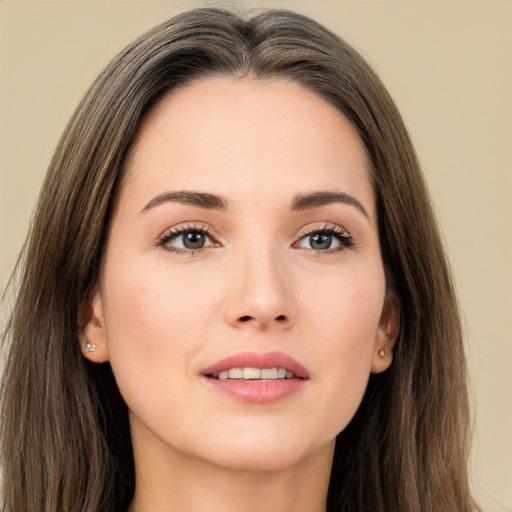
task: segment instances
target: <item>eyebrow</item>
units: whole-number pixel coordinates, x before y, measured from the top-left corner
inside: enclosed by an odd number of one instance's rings
[[[226,210],[228,203],[226,199],[221,196],[203,192],[181,191],[175,192],[166,192],[158,195],[149,201],[140,212],[140,214],[166,202],[176,202],[187,205],[196,206],[202,208],[216,210]],[[299,194],[292,200],[291,207],[291,211],[301,211],[316,208],[334,203],[341,203],[356,207],[369,219],[369,215],[361,203],[355,197],[343,192],[320,191],[307,194]]]
[[[319,191],[321,192],[315,192],[308,194],[299,194],[293,199],[291,209],[295,211],[298,211],[310,209],[328,205],[334,203],[341,203],[356,207],[359,210],[369,219],[368,213],[364,207],[355,197],[343,192]]]
[[[227,208],[227,202],[223,197],[209,193],[185,191],[178,191],[174,192],[166,192],[156,196],[147,203],[141,211],[140,213],[145,212],[165,202],[176,202],[187,205],[195,206],[207,209],[224,210]]]

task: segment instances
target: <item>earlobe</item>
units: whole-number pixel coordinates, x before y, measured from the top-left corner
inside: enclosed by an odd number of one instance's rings
[[[400,302],[398,297],[395,292],[389,291],[386,296],[376,335],[371,370],[372,373],[380,373],[388,369],[392,362],[392,351],[399,334],[400,326]]]
[[[96,286],[92,292],[84,302],[80,305],[78,316],[78,335],[81,351],[84,357],[92,362],[101,363],[105,362],[109,360],[107,337],[105,327],[103,308],[103,303],[101,293]]]

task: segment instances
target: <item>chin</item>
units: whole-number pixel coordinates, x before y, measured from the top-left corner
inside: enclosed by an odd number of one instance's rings
[[[214,444],[210,438],[208,449],[208,454],[205,459],[217,466],[236,471],[253,472],[269,472],[282,471],[296,466],[313,456],[321,454],[331,458],[334,451],[335,439],[327,440],[323,443],[313,442],[309,440],[294,436],[288,432],[283,431],[274,436],[253,435],[237,437],[232,435]]]

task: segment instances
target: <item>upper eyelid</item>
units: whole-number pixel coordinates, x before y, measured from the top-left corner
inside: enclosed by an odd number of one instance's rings
[[[189,221],[185,223],[174,226],[167,229],[155,240],[154,245],[157,248],[162,248],[168,252],[177,254],[192,255],[209,248],[222,246],[222,244],[212,231],[212,228],[207,224],[200,222],[196,224]],[[201,232],[210,239],[211,244],[207,246],[196,248],[175,247],[170,245],[176,240],[183,236],[186,232]]]
[[[191,231],[198,231],[203,232],[213,238],[217,239],[218,237],[215,230],[210,226],[207,223],[190,221],[185,223],[179,224],[166,229],[158,237],[159,240],[166,237],[170,235],[179,235],[186,232]]]
[[[323,250],[322,251],[311,248],[308,250],[313,250],[317,254],[336,254],[344,250],[354,246],[354,241],[350,233],[344,228],[337,224],[328,222],[324,222],[319,225],[318,223],[306,226],[299,235],[297,235],[292,245],[292,247],[298,248],[302,241],[307,238],[316,233],[326,233],[333,236],[338,239],[339,243],[341,244],[339,248]]]
[[[157,238],[158,243],[167,238],[172,238],[173,235],[179,236],[183,233],[194,230],[203,232],[218,244],[222,244],[222,238],[215,229],[211,225],[201,221],[187,221],[165,229]],[[309,224],[299,230],[294,237],[295,242],[303,238],[316,232],[331,231],[343,237],[352,238],[351,234],[344,228],[335,223],[323,221]]]
[[[304,228],[296,235],[300,238],[307,236],[313,233],[324,231],[333,231],[339,234],[344,236],[351,237],[350,233],[346,229],[342,227],[337,224],[326,222],[309,225]]]

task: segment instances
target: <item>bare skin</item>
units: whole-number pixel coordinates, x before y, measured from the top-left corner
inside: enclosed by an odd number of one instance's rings
[[[332,457],[332,446],[328,445],[322,451],[290,468],[278,471],[235,471],[185,457],[168,458],[165,462],[165,470],[155,474],[152,466],[153,462],[162,468],[160,458],[157,453],[152,461],[148,453],[136,457],[141,463],[137,469],[137,492],[128,512],[139,512],[143,511],[168,512],[172,511],[195,512],[222,510],[226,512],[251,512],[255,510],[274,510],[282,512],[324,512]]]
[[[128,408],[135,458],[137,488],[129,512],[174,512],[239,511],[324,512],[336,435],[350,422],[360,403],[370,374],[388,369],[399,326],[399,305],[396,296],[387,290],[380,252],[375,203],[366,156],[356,130],[331,104],[295,83],[279,80],[266,82],[221,78],[205,79],[169,93],[144,120],[130,152],[111,224],[99,281],[81,315],[81,343],[94,342],[97,350],[83,354],[93,362],[109,361]],[[257,367],[277,373],[285,369],[287,376],[236,377],[230,372],[252,364],[222,363],[227,358],[271,361]]]

